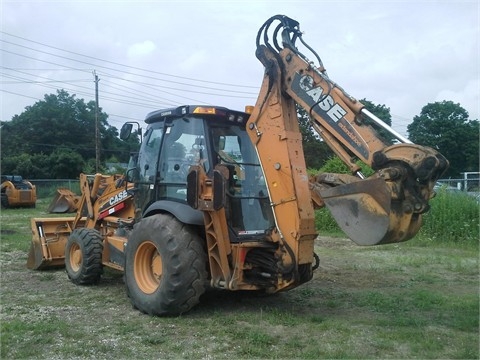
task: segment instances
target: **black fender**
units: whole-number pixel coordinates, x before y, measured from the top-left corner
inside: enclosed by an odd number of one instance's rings
[[[159,212],[167,212],[171,214],[177,218],[181,222],[186,224],[204,226],[204,219],[202,211],[194,209],[187,204],[168,200],[160,200],[151,204],[143,213],[144,218]]]

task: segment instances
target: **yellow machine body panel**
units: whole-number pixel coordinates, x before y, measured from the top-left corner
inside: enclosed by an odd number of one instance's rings
[[[1,203],[2,207],[6,208],[11,207],[35,207],[37,199],[36,186],[29,181],[22,179],[22,177],[17,175],[2,175],[1,192]]]

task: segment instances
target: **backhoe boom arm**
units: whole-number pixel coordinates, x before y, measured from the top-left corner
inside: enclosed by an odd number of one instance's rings
[[[267,21],[257,36],[257,56],[265,68],[265,76],[255,109],[247,125],[251,139],[256,146],[267,181],[279,228],[286,227],[292,233],[292,224],[288,224],[292,213],[299,213],[293,232],[298,242],[304,237],[310,238],[310,223],[311,209],[304,195],[309,188],[312,193],[312,197],[317,205],[326,204],[341,227],[356,243],[367,245],[403,241],[413,237],[421,226],[421,214],[428,210],[435,182],[448,166],[448,162],[441,154],[430,148],[413,144],[372,114],[359,102],[328,77],[319,57],[304,41],[297,22],[285,16],[275,16]],[[321,174],[308,183],[296,110],[296,103],[306,110],[310,117],[312,126],[330,147],[358,177],[338,174]],[[378,124],[389,131],[398,141],[393,146],[380,138],[372,123]],[[313,53],[320,63],[315,67],[295,46],[297,39]],[[377,171],[372,177],[364,180],[355,161],[359,159]],[[274,30],[273,46],[268,37],[268,29],[275,21],[280,23]],[[295,210],[282,205],[288,199],[298,203]],[[281,33],[282,45],[276,40]]]

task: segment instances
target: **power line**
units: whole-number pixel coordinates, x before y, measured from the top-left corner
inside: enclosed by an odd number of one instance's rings
[[[24,80],[22,81],[0,81],[0,83],[9,85],[10,84],[35,84],[50,83],[67,82],[65,83],[81,82],[85,82],[88,80],[68,80],[64,81],[54,80],[36,81],[32,81]]]
[[[12,92],[4,89],[0,89],[0,91],[7,93],[9,93],[15,95],[24,97],[39,101],[40,99],[26,95],[17,93],[16,92]]]
[[[65,68],[55,68],[57,69],[51,68],[17,68],[9,67],[9,69],[13,70],[32,71],[65,71]],[[79,69],[74,69],[76,70],[85,72],[90,71],[92,70],[88,69],[85,69],[77,68]],[[0,66],[3,67],[5,66]]]
[[[63,59],[64,61],[53,61],[47,57],[31,55],[26,52],[13,51],[12,48],[0,48],[5,53],[53,66],[27,67],[1,67],[9,71],[15,71],[26,76],[20,77],[14,77],[7,75],[12,81],[1,81],[5,85],[32,84],[58,90],[55,84],[61,84],[65,90],[83,96],[93,97],[92,88],[76,84],[84,81],[75,79],[69,80],[58,80],[43,76],[31,74],[32,72],[43,71],[71,71],[83,73],[92,71],[78,66],[68,65],[67,61],[77,62],[100,69],[99,73],[106,85],[100,94],[104,103],[113,102],[145,108],[152,110],[161,107],[171,107],[186,103],[210,104],[211,102],[202,100],[188,95],[193,94],[221,97],[247,99],[255,100],[258,92],[252,93],[247,90],[252,89],[258,90],[258,86],[249,86],[202,80],[140,68],[98,58],[67,50],[0,31],[0,33],[38,45],[76,56],[67,56],[31,46],[11,41],[0,39],[3,43],[18,47],[35,53]],[[8,91],[9,94],[22,96],[37,100],[37,98],[29,97],[14,91]],[[134,71],[125,71],[120,68],[129,69]],[[78,59],[79,55],[87,60]],[[103,64],[110,64],[115,66],[107,66]],[[161,75],[162,78],[153,75]],[[121,72],[124,77],[117,73]],[[103,65],[98,64],[99,60]]]
[[[236,93],[245,94],[250,94],[251,96],[235,95],[231,95],[219,93],[212,93],[206,92],[187,89],[181,89],[173,87],[166,86],[164,85],[160,85],[138,81],[122,78],[111,74],[103,73],[108,75],[112,78],[144,86],[149,86],[154,89],[154,88],[158,88],[178,91],[182,91],[182,92],[186,91],[195,93],[199,94],[217,96],[236,98],[250,98],[254,95],[258,95],[253,93],[238,92]],[[209,89],[220,91],[225,91],[222,89],[215,89],[195,86],[195,87]],[[149,77],[149,79],[157,80],[159,79]],[[119,70],[111,69],[117,71]],[[190,86],[192,85],[184,84]]]
[[[163,88],[176,91],[194,93],[205,95],[225,97],[234,98],[239,98],[250,99],[255,98],[253,93],[240,92],[231,90],[219,89],[212,88],[208,87],[194,86],[198,88],[210,89],[218,91],[225,91],[234,93],[247,94],[251,94],[252,96],[235,95],[231,95],[222,93],[212,93],[190,89],[181,89],[167,86],[148,83],[121,78],[115,76],[110,74],[111,77],[136,84],[144,86],[149,86],[154,89],[157,88]],[[4,49],[0,49],[1,51],[18,56],[31,59],[38,61],[60,66],[63,65],[49,61],[32,57],[27,55],[14,52]],[[165,81],[166,80],[136,74],[126,73],[130,75],[137,76],[146,77],[153,80]],[[119,72],[120,70],[109,68],[104,66],[86,63],[94,67],[99,66],[97,67],[104,68],[110,70]],[[172,95],[184,98],[187,100],[192,100],[197,102],[201,102],[181,95],[176,95],[169,93]],[[73,70],[77,69],[65,65],[66,69]],[[187,84],[183,84],[187,86],[191,86],[193,85]],[[74,61],[78,61],[80,60],[69,59]]]
[[[50,61],[44,60],[26,55],[25,54],[21,54],[14,52],[6,50],[7,49],[0,48],[0,51],[11,54],[13,55],[22,57],[37,61],[46,63],[58,66],[62,66],[64,69],[73,70],[78,70],[78,69],[77,68],[69,67],[69,66],[56,63]],[[91,70],[80,70],[79,71],[91,72],[89,71]]]
[[[151,84],[137,82],[130,80],[116,77],[113,75],[106,73],[101,72],[103,73],[100,73],[115,79],[136,84],[140,84],[145,88],[147,88],[156,91],[161,91],[153,85]],[[187,100],[192,101],[197,103],[206,104],[204,101],[193,99],[192,98],[176,94],[163,90],[161,92],[169,95],[182,98]],[[170,102],[173,102],[173,100],[168,99],[161,97],[159,98],[166,100]],[[174,103],[178,104],[178,101]],[[179,90],[182,91],[186,91],[184,90]]]
[[[164,76],[202,83],[233,87],[237,87],[255,89],[259,88],[255,86],[249,86],[243,85],[209,81],[174,75],[127,65],[98,58],[74,52],[49,45],[24,38],[0,31],[3,34],[17,38],[53,49],[99,61],[131,69]],[[24,48],[46,54],[82,63],[92,65],[93,64],[80,60],[74,59],[40,50],[8,41],[0,38],[0,41],[16,46]],[[189,86],[193,86],[189,83],[185,83],[157,78],[154,80],[164,81]],[[223,91],[242,93],[246,93],[242,91],[224,89]],[[99,65],[94,65],[96,67],[100,67],[112,70],[119,71],[119,70]],[[218,89],[216,88],[208,87],[200,85],[195,85],[196,87],[210,89]],[[146,77],[145,75],[136,74],[134,75]]]
[[[151,102],[145,101],[147,99],[141,98],[136,98],[122,94],[114,93],[108,91],[104,91],[103,94],[108,94],[123,97],[127,99],[121,99],[105,96],[104,95],[103,99],[115,102],[117,102],[145,107],[158,106],[158,101],[151,100]],[[38,77],[49,80],[44,82],[32,82],[45,87],[55,89],[57,89],[57,86],[45,85],[51,81],[65,84],[70,85],[68,82],[59,80],[52,80],[49,78],[41,76],[36,76]],[[73,92],[83,95],[92,96],[91,89],[90,87],[82,86],[76,86],[80,89],[85,89],[87,92],[64,87],[64,89]],[[21,82],[30,83],[28,79],[21,77],[3,74],[4,77],[7,77],[21,81]],[[17,70],[16,72],[29,76],[31,75]],[[131,100],[138,100],[141,102],[136,102]]]

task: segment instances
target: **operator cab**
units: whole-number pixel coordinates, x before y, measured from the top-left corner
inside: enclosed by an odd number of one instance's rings
[[[255,150],[246,132],[246,123],[250,114],[230,110],[222,107],[183,106],[175,108],[156,111],[149,114],[146,119],[147,127],[133,173],[128,177],[135,180],[137,190],[136,198],[137,208],[142,210],[143,216],[153,211],[170,211],[183,222],[203,226],[203,215],[201,211],[195,210],[187,204],[187,176],[192,165],[200,165],[209,177],[212,177],[215,166],[219,164],[226,166],[230,172],[226,182],[225,207],[231,242],[258,240],[274,227],[274,221],[263,173]]]

